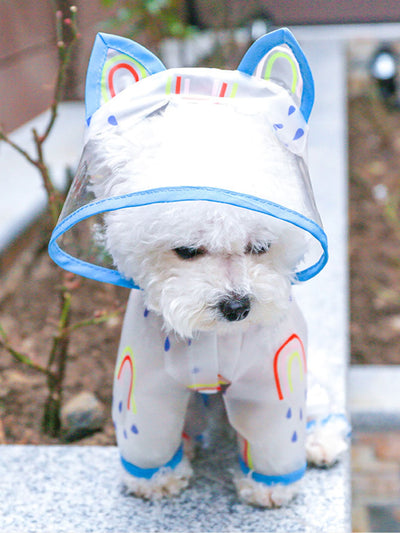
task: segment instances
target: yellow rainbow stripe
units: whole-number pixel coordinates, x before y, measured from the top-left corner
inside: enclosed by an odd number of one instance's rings
[[[244,456],[245,462],[247,466],[250,470],[254,470],[254,466],[251,454],[250,447],[250,443],[246,440],[245,439],[244,446]]]
[[[268,58],[266,68],[265,74],[264,78],[267,80],[270,79],[273,65],[278,58],[283,58],[287,60],[291,67],[292,71],[292,81],[291,92],[295,94],[298,82],[298,75],[297,68],[295,62],[291,56],[287,53],[283,52],[275,52]]]
[[[229,385],[230,381],[220,375],[218,375],[219,380],[215,383],[207,384],[196,384],[188,385],[188,388],[192,390],[198,390],[196,391],[207,390],[214,390],[218,391],[220,390],[222,385]]]
[[[302,360],[300,355],[298,351],[294,351],[290,356],[288,360],[288,368],[287,366],[289,388],[292,393],[294,391],[292,379],[292,366],[295,358],[298,362],[300,373],[300,378],[302,383],[304,379],[304,372]]]

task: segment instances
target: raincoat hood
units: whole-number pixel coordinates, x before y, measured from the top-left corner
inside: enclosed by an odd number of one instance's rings
[[[297,42],[287,28],[263,36],[248,49],[236,72],[207,68],[186,68],[168,69],[150,52],[138,44],[124,38],[105,34],[97,34],[88,69],[86,91],[86,122],[85,144],[79,166],[49,245],[49,252],[54,261],[67,270],[94,279],[137,289],[134,280],[125,278],[115,267],[99,237],[104,229],[104,214],[116,210],[155,204],[195,201],[223,203],[274,217],[296,226],[307,233],[307,249],[296,273],[298,281],[307,280],[319,272],[327,262],[327,241],[314,200],[307,164],[307,148],[308,120],[314,100],[313,80],[308,64]],[[131,180],[129,172],[121,173],[123,195],[103,189],[100,195],[96,190],[96,183],[106,177],[99,174],[95,162],[104,139],[117,139],[117,143],[104,146],[104,157],[118,155],[119,143],[142,134],[150,120],[178,112],[184,118],[187,109],[201,117],[203,105],[215,104],[219,114],[233,110],[244,116],[262,116],[266,126],[289,153],[297,172],[280,177],[279,184],[276,179],[256,179],[250,170],[243,179],[234,179],[222,172],[196,174],[196,163],[192,163],[193,171],[186,174],[160,170],[149,178]],[[183,131],[180,137],[183,158],[186,152],[184,144],[193,142]],[[252,163],[249,153],[249,170]],[[168,158],[163,161],[169,167]]]

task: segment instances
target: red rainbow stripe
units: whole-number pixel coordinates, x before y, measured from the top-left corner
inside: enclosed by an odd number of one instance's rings
[[[134,77],[136,83],[140,80],[138,72],[130,64],[126,63],[119,63],[117,64],[111,68],[108,74],[108,84],[110,92],[111,98],[115,97],[116,94],[114,86],[113,80],[115,73],[118,69],[124,69],[128,70]]]
[[[274,370],[274,376],[277,390],[279,399],[283,401],[284,397],[282,390],[281,383],[279,377],[279,372],[278,367],[279,357],[285,348],[291,341],[296,340],[300,343],[301,351],[304,367],[304,371],[307,372],[307,366],[305,354],[304,346],[300,338],[297,334],[292,334],[277,351],[274,358],[273,368]]]
[[[121,378],[122,372],[126,363],[130,368],[130,375],[131,377],[129,387],[127,403],[128,410],[131,409],[132,404],[132,411],[136,413],[136,406],[133,397],[133,387],[135,376],[134,366],[132,359],[131,354],[127,353],[124,357],[120,365],[117,377],[118,381]]]

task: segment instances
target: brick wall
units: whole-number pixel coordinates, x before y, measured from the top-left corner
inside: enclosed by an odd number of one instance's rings
[[[0,0],[0,121],[7,132],[11,131],[49,107],[52,101],[57,65],[57,53],[55,45],[56,40],[53,9],[51,0],[14,0],[10,1]],[[100,7],[98,0],[78,0],[78,23],[82,35],[74,55],[74,87],[69,87],[69,96],[83,98],[85,73],[95,34],[102,29],[101,22],[107,18],[107,12]]]
[[[55,38],[52,21],[51,5],[47,2],[33,2],[28,0],[13,2],[0,2],[0,92],[1,96],[0,115],[0,120],[6,130],[12,129],[17,125],[31,118],[36,114],[38,109],[43,109],[48,106],[51,100],[51,88],[56,67],[56,54],[53,44]]]

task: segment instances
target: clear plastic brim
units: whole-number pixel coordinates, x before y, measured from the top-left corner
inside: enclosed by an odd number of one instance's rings
[[[105,225],[104,214],[116,210],[158,204],[205,201],[225,204],[274,217],[304,230],[310,238],[308,249],[295,275],[298,281],[305,281],[316,275],[325,265],[328,259],[327,236],[319,224],[299,213],[266,200],[238,192],[208,187],[166,187],[138,192],[126,195],[94,201],[83,205],[61,219],[53,231],[49,245],[50,256],[62,268],[91,279],[131,288],[139,288],[132,279],[127,279],[113,267],[113,260],[107,252],[102,239]]]

